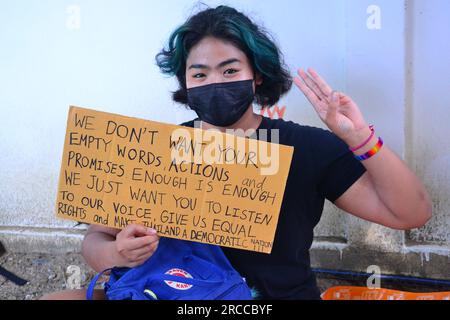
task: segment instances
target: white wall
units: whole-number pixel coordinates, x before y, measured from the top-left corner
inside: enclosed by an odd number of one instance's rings
[[[6,225],[43,227],[48,226],[67,226],[71,223],[55,220],[51,213],[56,189],[56,182],[62,151],[66,118],[69,104],[78,105],[121,114],[172,123],[177,123],[191,118],[195,114],[172,102],[170,92],[176,88],[174,79],[163,76],[154,63],[154,57],[165,43],[172,30],[184,21],[189,14],[200,5],[192,1],[173,0],[169,1],[107,1],[99,0],[61,1],[4,1],[0,13],[0,92],[2,152],[0,158],[3,169],[0,173],[1,185],[0,202],[1,222]],[[342,2],[317,1],[282,1],[277,3],[254,1],[231,1],[225,2],[247,12],[257,21],[265,25],[276,37],[293,71],[300,66],[314,65],[336,86],[343,87],[344,28]],[[301,122],[320,123],[312,108],[297,90],[293,90],[285,100],[289,108],[284,116]],[[79,8],[79,28],[76,28],[77,15],[71,8]],[[205,1],[213,7],[220,1]],[[314,15],[318,15],[321,23],[315,23]],[[331,37],[329,29],[337,31]]]
[[[407,116],[408,122],[407,132],[410,137],[406,140],[410,148],[407,155],[412,167],[422,177],[433,199],[435,215],[425,228],[411,232],[410,239],[419,242],[423,241],[441,244],[450,243],[450,112],[450,1],[431,0],[433,1],[416,1],[411,14],[411,20],[415,21],[412,31],[413,35],[408,52],[410,69],[407,80],[409,85],[408,96],[411,101]]]

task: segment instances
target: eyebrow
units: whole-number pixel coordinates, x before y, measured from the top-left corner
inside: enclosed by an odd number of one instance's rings
[[[216,67],[216,68],[220,68],[226,65],[236,62],[241,62],[239,59],[235,58],[231,58],[219,63]],[[193,65],[189,66],[188,70],[191,69],[195,68],[196,69],[209,69],[211,68],[207,65],[201,64],[191,64]]]

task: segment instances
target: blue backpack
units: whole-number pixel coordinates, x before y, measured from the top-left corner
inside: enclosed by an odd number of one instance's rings
[[[189,241],[161,237],[156,252],[143,264],[135,268],[116,267],[102,271],[92,279],[87,291],[87,299],[92,300],[93,292],[96,282],[103,273],[110,271],[110,277],[104,288],[106,296],[109,300],[248,300],[252,299],[251,291],[243,279],[231,265],[219,246],[212,245]]]

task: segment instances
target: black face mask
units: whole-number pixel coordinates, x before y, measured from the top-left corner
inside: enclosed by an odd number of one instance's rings
[[[201,120],[206,122],[215,126],[224,127],[229,126],[237,122],[247,110],[254,99],[253,84],[253,79],[248,80],[238,81],[231,82],[217,83],[187,89],[188,106],[195,111]]]

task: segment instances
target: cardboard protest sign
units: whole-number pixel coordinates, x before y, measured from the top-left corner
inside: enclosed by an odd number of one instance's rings
[[[293,152],[291,147],[211,130],[191,128],[128,117],[72,106],[69,111],[56,204],[56,213],[58,217],[91,224],[97,224],[121,229],[133,222],[157,229],[158,235],[267,253],[271,252],[275,232]]]

